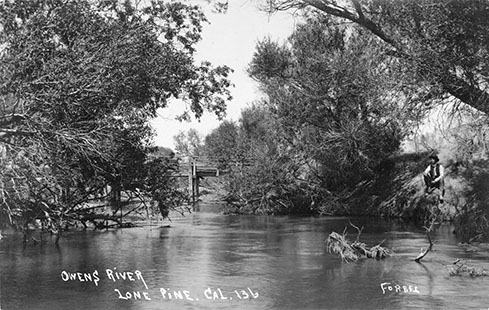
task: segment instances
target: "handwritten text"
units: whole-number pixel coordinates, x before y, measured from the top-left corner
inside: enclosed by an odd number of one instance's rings
[[[391,293],[401,294],[402,293],[415,293],[419,294],[420,293],[417,286],[408,285],[410,286],[408,286],[390,283],[389,282],[385,282],[380,285],[382,292],[382,294]]]

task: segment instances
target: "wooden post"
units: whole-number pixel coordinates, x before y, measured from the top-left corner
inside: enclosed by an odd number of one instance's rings
[[[193,162],[193,166],[192,175],[194,183],[194,189],[192,197],[194,205],[197,200],[199,196],[199,178],[197,175],[197,162],[195,158],[194,158]]]
[[[192,198],[192,203],[194,203],[194,194],[193,177],[193,165],[191,160],[189,156],[189,168],[188,172],[189,184],[189,192],[191,192]]]
[[[189,165],[189,190],[191,191],[192,195],[192,204],[195,204],[196,200],[196,198],[198,195],[198,188],[199,184],[198,180],[196,162],[195,158],[192,158],[192,160]]]
[[[194,179],[194,202],[198,199],[199,195],[199,177],[196,175]]]

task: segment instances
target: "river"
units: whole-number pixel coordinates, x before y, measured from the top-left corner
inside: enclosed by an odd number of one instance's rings
[[[0,240],[1,294],[1,310],[20,309],[72,310],[81,309],[356,309],[489,309],[489,277],[469,277],[449,276],[446,266],[457,259],[464,259],[472,264],[489,269],[488,252],[470,251],[460,246],[449,225],[443,225],[436,231],[434,248],[420,264],[412,260],[428,242],[422,228],[400,222],[365,218],[222,215],[218,206],[205,207],[184,217],[174,215],[171,222],[166,221],[140,227],[105,231],[78,231],[65,234],[58,247],[51,241],[46,244],[22,246],[20,236],[12,235]],[[352,263],[342,263],[339,258],[327,252],[324,241],[332,230],[341,233],[349,224],[350,219],[355,225],[364,227],[360,240],[373,246],[385,240],[382,245],[393,250],[393,256],[383,260],[366,259]],[[356,229],[348,228],[350,238],[356,238]]]

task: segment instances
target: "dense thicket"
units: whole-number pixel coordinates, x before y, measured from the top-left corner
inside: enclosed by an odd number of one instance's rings
[[[232,190],[236,199],[247,203],[254,202],[256,211],[273,212],[329,212],[361,184],[378,178],[377,170],[382,168],[383,161],[396,152],[416,115],[402,104],[410,94],[396,84],[397,73],[389,68],[390,57],[382,52],[377,42],[364,36],[362,29],[339,26],[328,18],[312,13],[295,31],[286,44],[281,45],[268,39],[259,42],[249,70],[250,76],[257,80],[262,90],[267,96],[265,102],[243,111],[237,137],[228,145],[247,151],[249,164],[241,168]],[[207,146],[220,135],[223,141],[221,128],[206,139]]]
[[[479,171],[486,166],[487,156],[487,130],[489,106],[488,72],[489,56],[489,7],[486,0],[465,1],[461,0],[433,0],[413,1],[383,0],[375,1],[352,0],[340,2],[327,0],[266,0],[265,10],[272,12],[287,10],[313,11],[325,16],[334,16],[344,22],[350,22],[365,29],[364,36],[373,38],[378,41],[384,53],[391,57],[401,77],[398,81],[406,89],[410,89],[412,96],[407,104],[419,112],[425,107],[448,106],[452,111],[452,119],[462,119],[463,124],[454,126],[458,132],[453,132],[450,137],[458,152],[448,152],[451,162],[457,162],[462,157],[464,162],[458,162],[469,170]],[[485,234],[483,227],[489,227],[487,216],[489,210],[483,198],[472,190],[478,187],[478,179],[473,179],[475,173],[463,183],[468,184],[463,192],[468,196],[468,202],[460,208],[456,221],[457,231],[466,231],[464,223],[476,223],[470,233]],[[466,116],[465,111],[475,114],[475,118]],[[428,149],[434,149],[431,144]]]
[[[57,232],[68,222],[87,219],[81,208],[93,198],[101,196],[109,189],[113,201],[118,204],[122,191],[145,202],[153,201],[166,211],[183,196],[168,181],[176,164],[170,157],[160,158],[148,155],[154,150],[151,145],[152,130],[147,122],[156,116],[157,109],[165,107],[170,99],[177,97],[188,103],[189,112],[200,117],[205,109],[222,116],[225,109],[225,100],[229,98],[227,75],[230,69],[226,67],[214,67],[209,63],[196,64],[193,58],[194,46],[200,39],[201,28],[206,19],[197,7],[171,2],[153,1],[146,6],[140,3],[136,6],[130,1],[76,1],[41,0],[37,1],[5,1],[0,4],[0,112],[0,203],[2,219],[24,228],[37,218]]]

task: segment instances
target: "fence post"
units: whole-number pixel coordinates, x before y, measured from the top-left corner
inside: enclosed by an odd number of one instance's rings
[[[189,186],[189,192],[191,193],[192,197],[192,204],[194,201],[194,194],[193,177],[193,165],[190,157],[187,159],[189,160],[188,164],[189,164],[188,170]]]

